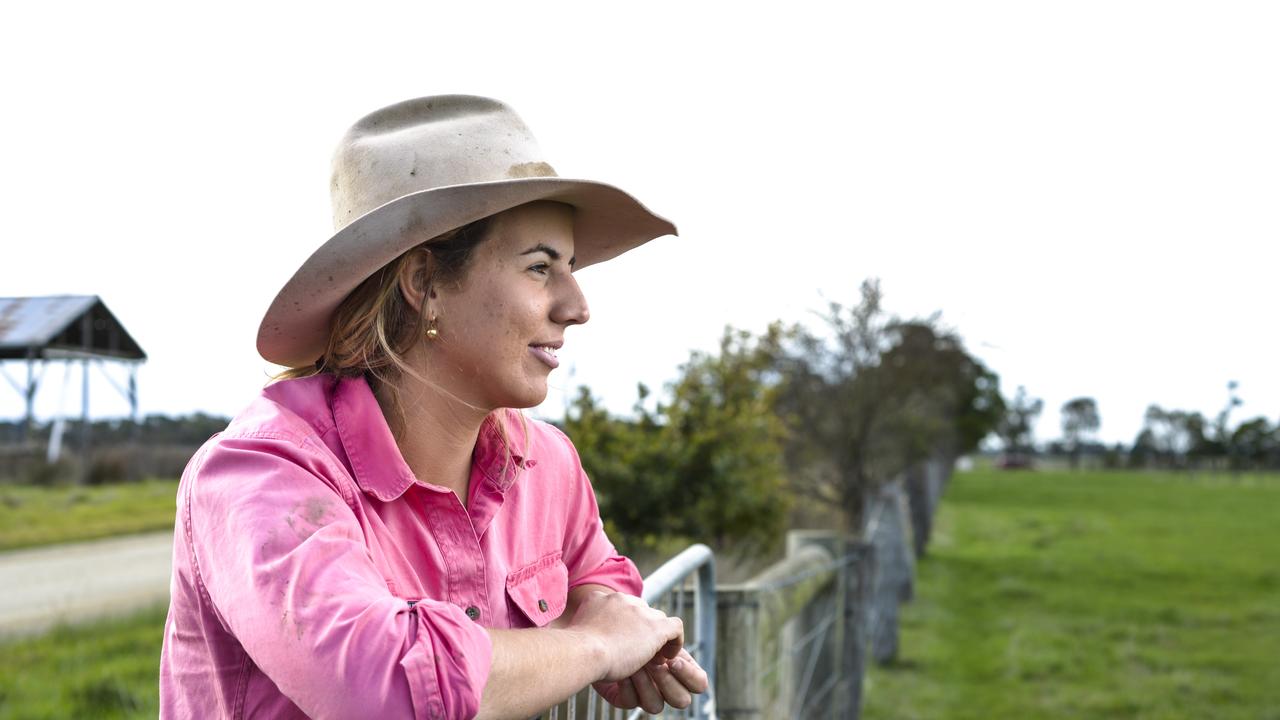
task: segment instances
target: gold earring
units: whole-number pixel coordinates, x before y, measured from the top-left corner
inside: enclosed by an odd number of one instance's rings
[[[428,321],[428,327],[425,333],[426,339],[434,341],[439,337],[439,332],[436,323],[436,317],[431,317]]]

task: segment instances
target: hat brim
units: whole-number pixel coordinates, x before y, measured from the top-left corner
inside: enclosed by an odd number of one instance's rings
[[[472,222],[535,200],[553,200],[574,206],[576,270],[607,260],[659,236],[677,234],[675,226],[617,187],[593,181],[551,177],[537,177],[440,187],[403,196],[372,210],[344,227],[312,254],[278,293],[261,321],[257,337],[257,350],[266,361],[289,367],[309,366],[324,354],[329,338],[329,324],[337,307],[360,283],[416,244]]]

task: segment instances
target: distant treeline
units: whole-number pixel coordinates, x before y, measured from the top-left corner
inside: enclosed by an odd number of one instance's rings
[[[1083,458],[1093,458],[1108,467],[1227,470],[1280,470],[1280,420],[1273,424],[1263,416],[1232,423],[1231,412],[1242,403],[1236,393],[1238,384],[1231,381],[1226,405],[1215,417],[1209,418],[1199,412],[1164,408],[1154,404],[1145,411],[1142,428],[1132,444],[1105,445],[1089,438],[1102,424],[1094,398],[1084,397],[1069,400],[1061,409],[1063,438],[1048,442],[1038,452],[1031,434],[1031,427],[1043,408],[1043,401],[1031,397],[1020,387],[1015,397],[1006,404],[1005,418],[998,431],[1002,441],[1006,465],[1024,465],[1029,457],[1040,455],[1068,457],[1074,466]]]
[[[186,445],[199,446],[212,435],[226,428],[229,418],[198,412],[186,415],[172,416],[160,414],[148,414],[136,425],[128,419],[95,420],[90,422],[90,434],[94,445],[115,445],[134,441],[149,445]],[[23,439],[22,421],[0,421],[0,444],[11,445],[21,444]],[[62,440],[64,448],[71,449],[77,447],[82,427],[79,419],[66,419]],[[45,447],[51,436],[54,422],[33,422],[29,441]]]

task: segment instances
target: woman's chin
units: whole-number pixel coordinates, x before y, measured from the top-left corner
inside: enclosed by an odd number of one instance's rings
[[[508,394],[505,407],[517,409],[527,409],[536,407],[544,402],[548,395],[548,387],[545,381],[540,383],[531,383],[527,386],[516,391]]]

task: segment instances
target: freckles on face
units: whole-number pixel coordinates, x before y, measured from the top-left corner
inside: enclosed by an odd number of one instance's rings
[[[531,407],[545,400],[550,366],[533,351],[532,345],[562,341],[568,322],[556,308],[563,307],[576,286],[568,275],[573,251],[571,213],[545,209],[512,211],[512,217],[497,224],[493,234],[477,247],[464,281],[441,297],[441,342],[434,351],[437,360],[457,372],[458,395],[492,407]],[[543,251],[530,252],[531,247],[552,247],[556,258]]]

